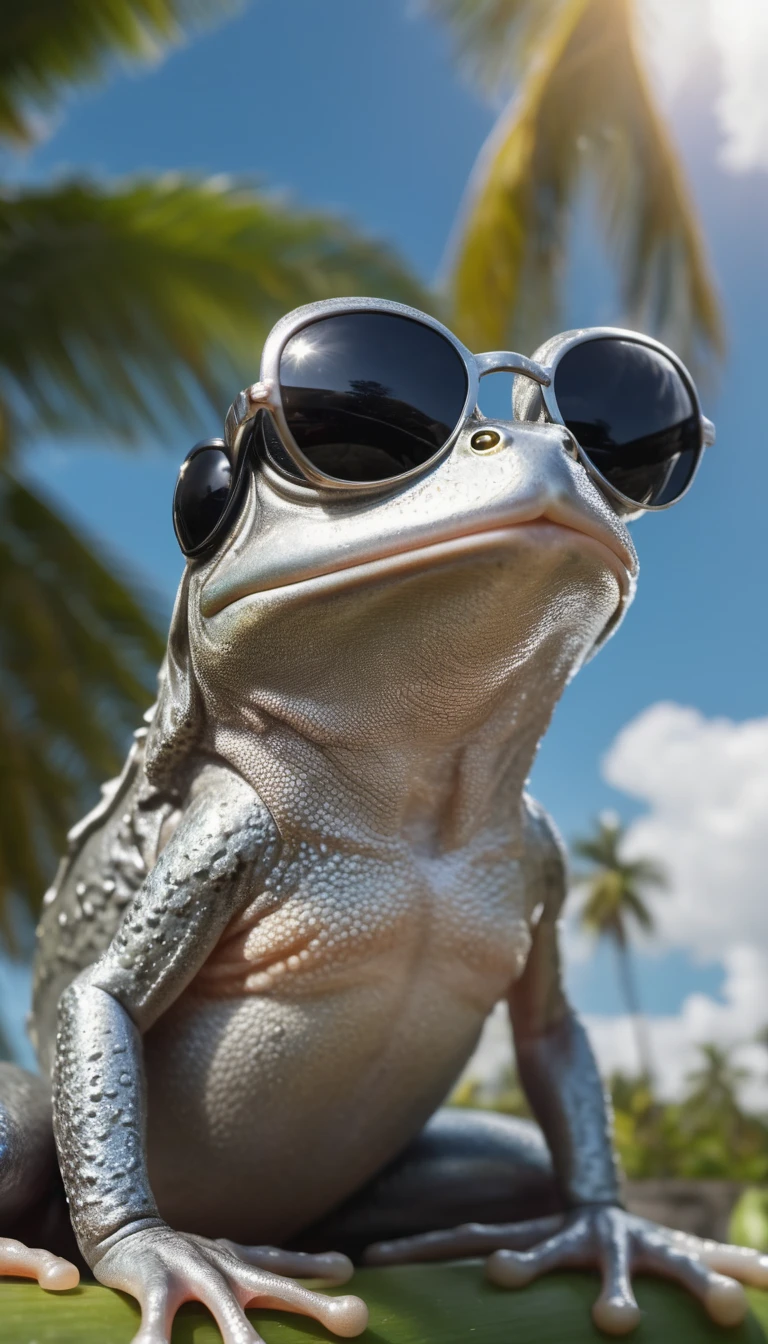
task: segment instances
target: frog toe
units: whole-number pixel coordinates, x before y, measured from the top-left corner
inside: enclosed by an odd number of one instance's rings
[[[0,1275],[31,1278],[36,1279],[41,1287],[49,1291],[64,1291],[78,1286],[80,1276],[77,1268],[70,1262],[43,1249],[27,1247],[24,1243],[11,1238],[0,1238]]]

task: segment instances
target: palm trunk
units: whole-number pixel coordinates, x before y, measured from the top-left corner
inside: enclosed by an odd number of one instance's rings
[[[628,947],[623,940],[618,939],[616,945],[620,981],[632,1024],[640,1072],[649,1082],[653,1082],[653,1073],[649,1035],[646,1021],[641,1011]]]

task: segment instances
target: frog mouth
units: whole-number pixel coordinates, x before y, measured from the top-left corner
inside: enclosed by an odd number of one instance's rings
[[[562,548],[569,540],[612,572],[618,581],[622,607],[633,592],[637,570],[637,560],[632,546],[599,521],[565,505],[555,505],[526,517],[489,519],[488,527],[474,526],[458,531],[455,526],[441,535],[398,547],[396,537],[387,545],[374,546],[351,562],[341,557],[337,563],[327,556],[321,564],[292,565],[290,571],[266,573],[262,570],[237,578],[212,575],[202,589],[200,609],[203,616],[209,618],[237,603],[262,594],[298,594],[307,587],[326,592],[410,573],[492,550],[506,549],[524,539],[545,549]]]

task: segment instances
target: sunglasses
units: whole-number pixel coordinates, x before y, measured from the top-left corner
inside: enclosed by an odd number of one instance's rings
[[[643,334],[611,328],[588,328],[554,337],[536,352],[539,360],[504,351],[473,355],[445,326],[421,312],[393,302],[371,299],[340,299],[315,303],[290,312],[271,330],[262,355],[260,380],[240,394],[227,413],[224,438],[197,443],[182,465],[174,494],[174,528],[184,555],[195,558],[216,546],[237,513],[250,445],[284,476],[325,491],[372,491],[395,487],[431,469],[452,447],[467,424],[478,421],[473,448],[486,451],[497,440],[476,411],[480,378],[499,371],[516,373],[514,407],[517,419],[561,425],[568,433],[575,456],[621,515],[668,508],[689,489],[706,446],[714,442],[714,425],[702,415],[692,376],[672,351]]]

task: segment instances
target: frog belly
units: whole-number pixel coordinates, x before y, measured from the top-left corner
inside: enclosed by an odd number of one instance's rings
[[[148,1151],[151,1182],[162,1216],[179,1229],[248,1242],[277,1244],[316,1220],[374,1174],[413,1137],[445,1098],[476,1043],[485,1016],[478,1004],[456,998],[447,987],[428,979],[399,993],[383,983],[354,986],[326,995],[289,998],[272,994],[213,999],[187,992],[145,1037],[148,1096]]]

